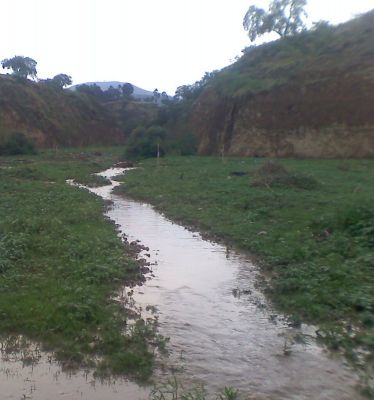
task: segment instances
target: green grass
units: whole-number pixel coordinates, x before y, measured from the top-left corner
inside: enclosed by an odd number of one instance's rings
[[[304,85],[322,81],[355,68],[358,62],[360,66],[358,73],[369,77],[372,73],[368,55],[372,50],[372,44],[373,32],[371,28],[373,16],[372,12],[337,26],[322,26],[317,29],[308,31],[257,46],[251,46],[243,50],[243,54],[238,61],[222,70],[214,77],[210,83],[221,95],[234,97],[268,91],[285,84],[293,84],[299,81]]]
[[[124,308],[110,299],[116,290],[138,273],[138,265],[127,255],[112,223],[103,217],[103,202],[86,191],[67,185],[64,181],[69,178],[87,184],[95,184],[96,178],[92,178],[90,174],[111,166],[123,149],[100,150],[100,155],[92,150],[46,152],[37,156],[7,157],[0,158],[0,332],[3,338],[21,334],[43,345],[45,349],[53,351],[59,361],[68,367],[86,366],[95,368],[102,374],[128,374],[137,378],[147,378],[151,373],[153,361],[153,350],[148,343],[155,338],[155,324],[141,320],[130,321]]]
[[[173,219],[178,220],[207,232],[214,238],[224,240],[257,256],[264,270],[270,272],[271,284],[268,291],[275,304],[295,321],[306,321],[319,324],[321,338],[332,348],[344,349],[347,355],[357,364],[371,365],[374,346],[374,173],[374,161],[304,160],[281,160],[284,169],[267,179],[261,180],[260,166],[267,160],[243,158],[228,158],[223,161],[217,157],[177,157],[163,159],[157,168],[154,160],[146,160],[138,170],[131,171],[124,179],[125,183],[118,189],[136,198],[149,201]],[[365,360],[359,356],[359,348],[368,352]],[[245,176],[234,176],[231,172],[245,172]]]

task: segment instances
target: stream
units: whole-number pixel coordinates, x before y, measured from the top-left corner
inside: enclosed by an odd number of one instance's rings
[[[334,357],[315,342],[315,327],[304,325],[298,328],[292,327],[283,316],[275,312],[261,291],[260,273],[249,257],[219,244],[206,240],[199,234],[172,222],[148,205],[112,193],[112,188],[120,184],[113,180],[110,185],[89,190],[112,203],[105,214],[116,224],[121,235],[125,234],[129,242],[138,241],[149,249],[142,251],[141,256],[150,262],[152,270],[144,285],[132,288],[134,301],[144,310],[145,317],[147,305],[156,306],[160,334],[171,339],[167,345],[169,355],[165,362],[172,368],[177,379],[187,387],[203,384],[211,395],[226,386],[231,386],[239,390],[243,398],[254,399],[291,400],[343,400],[362,399],[355,388],[358,379],[339,356]],[[103,384],[94,381],[90,375],[82,373],[69,376],[64,374],[43,355],[40,363],[31,368],[16,362],[2,361],[0,379],[1,399],[96,399],[115,400],[119,399],[144,400],[148,398],[149,391],[125,380]],[[99,174],[110,179],[123,173],[125,169],[113,168]],[[171,376],[170,369],[159,368],[155,373],[157,381]]]

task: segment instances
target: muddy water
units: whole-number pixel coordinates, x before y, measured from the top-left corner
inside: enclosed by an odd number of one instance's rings
[[[211,393],[229,384],[240,389],[242,393],[274,399],[360,399],[354,388],[356,382],[351,371],[344,366],[342,360],[332,358],[320,347],[316,345],[313,336],[316,329],[306,326],[296,329],[289,326],[283,317],[275,315],[258,287],[258,271],[248,258],[233,251],[228,251],[224,246],[204,240],[200,235],[171,222],[148,205],[112,194],[112,186],[119,184],[112,181],[114,185],[92,190],[97,194],[113,203],[107,214],[118,225],[121,232],[127,235],[129,241],[138,240],[150,249],[143,254],[153,265],[153,275],[144,286],[135,289],[134,298],[144,309],[148,304],[157,306],[161,333],[169,338],[170,362],[176,369],[176,373],[183,382],[203,383]],[[110,178],[121,172],[118,168],[102,172],[105,177]],[[304,344],[298,344],[300,336],[304,339]]]
[[[111,185],[90,190],[113,202],[107,214],[128,237],[129,241],[138,240],[150,249],[142,254],[152,264],[152,274],[144,285],[134,289],[134,299],[145,310],[147,305],[157,306],[161,334],[171,339],[168,345],[170,353],[167,363],[173,367],[176,375],[185,385],[204,384],[211,394],[229,385],[239,388],[244,398],[278,399],[349,400],[361,398],[354,388],[356,381],[352,372],[347,369],[339,359],[331,359],[325,351],[316,345],[313,337],[315,328],[306,326],[296,330],[288,325],[283,317],[276,315],[257,286],[258,271],[247,257],[205,240],[199,235],[171,222],[148,205],[111,194],[112,189],[117,183]],[[21,361],[4,358],[0,364],[0,399],[20,399],[49,400],[53,399],[86,400],[147,400],[150,391],[125,380],[102,383],[94,380],[92,375],[82,372],[72,375],[63,373],[48,354],[38,353],[39,362],[33,366],[23,365]],[[155,378],[161,380],[170,375],[170,371],[159,368]],[[102,172],[102,176],[111,177],[124,171],[120,168]],[[305,345],[295,342],[299,334],[304,334]]]
[[[77,400],[144,400],[148,399],[149,390],[142,388],[131,382],[124,380],[101,382],[94,379],[92,375],[83,372],[72,374],[62,372],[60,367],[55,363],[51,362],[48,356],[44,354],[37,364],[33,366],[25,365],[20,361],[8,360],[2,360],[0,364],[0,400],[7,400]]]

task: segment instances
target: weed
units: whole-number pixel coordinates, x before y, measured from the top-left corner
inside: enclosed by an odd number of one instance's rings
[[[111,222],[103,217],[103,202],[86,191],[68,186],[64,181],[69,178],[83,182],[99,182],[92,174],[113,164],[119,151],[113,154],[101,149],[99,157],[93,152],[85,152],[61,151],[57,154],[48,152],[26,157],[22,160],[7,158],[7,162],[12,168],[0,170],[0,189],[2,193],[0,205],[0,331],[4,336],[17,337],[22,334],[54,352],[55,357],[67,368],[83,366],[93,367],[107,374],[128,374],[140,379],[149,378],[153,363],[153,348],[163,341],[157,336],[156,325],[141,320],[133,321],[133,329],[127,329],[128,315],[125,308],[111,300],[116,290],[140,268],[125,250]],[[6,348],[16,353],[17,349],[8,339]],[[32,357],[25,351],[25,361],[32,362]]]
[[[150,396],[150,400],[206,400],[211,397],[203,386],[195,386],[189,389],[185,389],[175,376],[171,377],[167,381],[156,386],[152,390]],[[235,400],[239,399],[239,391],[230,386],[229,387],[225,387],[222,391],[216,394],[216,400]]]
[[[265,161],[258,167],[256,159],[227,157],[225,164],[217,157],[169,157],[162,160],[157,168],[154,159],[143,162],[143,168],[129,172],[124,179],[127,183],[119,189],[136,198],[149,201],[171,218],[196,227],[213,237],[223,239],[259,256],[271,277],[271,284],[268,293],[281,310],[291,315],[298,324],[303,321],[319,324],[327,334],[321,334],[321,340],[333,349],[342,350],[352,361],[355,354],[365,349],[364,354],[372,354],[374,349],[372,337],[374,304],[373,257],[374,235],[373,218],[374,188],[370,183],[374,180],[373,161],[350,160],[350,169],[341,170],[339,160],[299,160]],[[257,179],[267,184],[249,185],[246,178],[228,177],[232,171],[252,171],[252,182]],[[361,363],[371,363],[369,356]],[[360,184],[361,190],[354,190]]]
[[[238,390],[234,389],[233,387],[229,386],[230,387],[225,387],[222,393],[218,395],[217,399],[222,400],[237,400],[238,398]]]

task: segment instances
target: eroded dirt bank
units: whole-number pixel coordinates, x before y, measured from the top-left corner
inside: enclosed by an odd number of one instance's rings
[[[199,153],[205,155],[225,153],[230,155],[280,157],[337,158],[370,158],[374,156],[374,116],[371,105],[374,101],[374,82],[354,77],[341,76],[340,79],[331,79],[327,82],[304,85],[293,84],[281,87],[268,92],[236,98],[223,97],[213,91],[206,91],[198,100],[193,110],[192,124],[199,137]]]
[[[191,130],[197,133],[200,155],[225,154],[249,156],[336,158],[369,158],[374,156],[374,114],[371,109],[374,99],[374,72],[373,68],[374,40],[374,10],[337,27],[326,26],[297,35],[243,50],[243,55],[238,61],[218,72],[206,83],[190,110]]]

